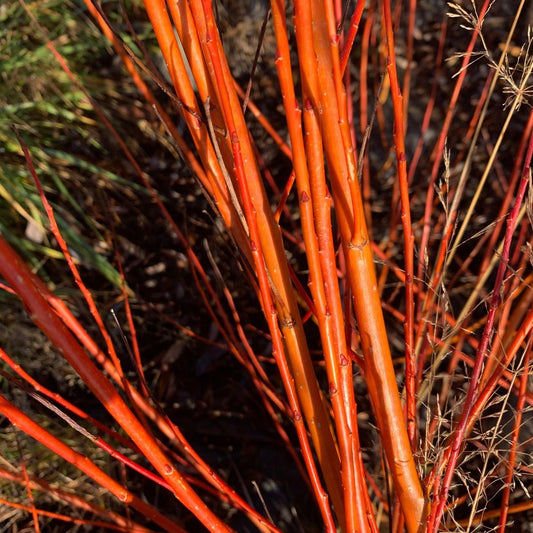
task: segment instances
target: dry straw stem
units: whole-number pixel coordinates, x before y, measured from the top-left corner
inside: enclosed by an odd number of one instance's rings
[[[437,531],[446,503],[449,489],[456,465],[464,440],[472,428],[482,409],[486,404],[505,368],[513,359],[519,346],[531,328],[530,313],[523,321],[516,334],[515,339],[518,343],[509,349],[505,357],[505,362],[494,371],[489,382],[483,383],[480,378],[487,354],[489,343],[494,333],[494,324],[504,291],[505,282],[504,277],[509,263],[512,238],[516,226],[524,209],[522,205],[529,182],[530,170],[530,164],[533,153],[533,136],[530,136],[528,148],[525,158],[520,182],[517,191],[513,207],[507,218],[506,229],[494,287],[489,302],[489,310],[481,339],[477,350],[470,382],[459,421],[452,436],[450,444],[444,451],[444,459],[440,465],[441,470],[446,465],[441,485],[435,490],[434,507],[429,522],[429,531]],[[488,171],[494,160],[496,149],[490,159],[474,198],[475,202],[485,181]],[[500,144],[504,134],[510,122],[510,117],[516,108],[514,104],[511,111],[508,115],[498,138],[496,146]],[[521,101],[522,90],[515,97],[517,101]],[[480,27],[481,23],[476,20],[476,27]],[[463,228],[457,238],[461,237]]]
[[[509,112],[506,119],[477,188],[474,198],[470,203],[468,211],[454,237],[453,244],[450,244],[450,239],[455,226],[459,205],[468,182],[474,151],[487,114],[490,98],[494,91],[498,77],[494,75],[480,102],[480,114],[475,123],[475,129],[469,147],[468,153],[452,203],[447,212],[446,225],[444,231],[447,238],[443,239],[440,246],[437,264],[432,273],[430,285],[433,289],[428,291],[422,309],[422,315],[434,305],[436,290],[452,263],[457,248],[462,241],[465,232],[498,153],[499,148],[514,113],[514,109]],[[442,158],[446,154],[445,141],[455,112],[461,89],[471,62],[475,42],[481,31],[483,20],[490,6],[490,1],[485,1],[478,14],[472,15],[456,4],[449,4],[455,11],[454,16],[466,18],[472,31],[472,37],[463,58],[445,120],[434,152],[435,156],[432,171],[431,182],[435,181]],[[502,72],[510,44],[524,4],[522,0],[519,5],[497,65],[491,58],[492,65],[497,72]],[[433,187],[429,186],[428,190],[424,228],[421,245],[423,258],[425,248],[429,235],[431,211],[433,203]],[[420,348],[425,328],[423,321],[417,335],[417,350]],[[471,310],[471,303],[463,307],[462,316],[466,315]],[[441,359],[447,348],[446,343],[441,349],[437,359]],[[420,262],[418,276],[422,280],[422,262]],[[516,94],[516,103],[521,102],[520,95]],[[488,51],[485,44],[485,55],[489,57]],[[510,202],[510,188],[508,197]]]

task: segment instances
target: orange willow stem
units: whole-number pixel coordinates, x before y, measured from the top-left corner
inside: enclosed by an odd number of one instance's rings
[[[18,428],[43,444],[55,453],[74,465],[101,485],[106,488],[121,501],[131,506],[169,532],[186,533],[183,529],[169,520],[111,478],[86,457],[75,451],[45,430],[16,407],[4,397],[0,395],[0,411]]]
[[[304,121],[306,137],[305,149],[299,150],[307,155],[308,173],[303,164],[295,174],[301,199],[302,222],[310,271],[311,290],[317,305],[317,314],[328,375],[330,396],[332,404],[340,451],[343,481],[345,512],[345,527],[347,531],[369,531],[368,517],[373,515],[366,512],[366,488],[363,473],[358,459],[359,445],[356,417],[356,410],[353,392],[352,367],[349,361],[348,350],[344,328],[343,314],[336,269],[335,250],[331,220],[331,197],[327,189],[322,151],[322,140],[316,104],[318,100],[319,84],[313,44],[313,33],[304,30],[313,26],[311,6],[306,2],[295,2],[296,33],[303,85],[304,111]],[[295,129],[290,142],[301,144],[301,134]],[[311,197],[304,201],[309,190]]]
[[[313,103],[321,112],[319,116],[326,157],[330,173],[334,201],[347,264],[347,275],[354,298],[354,306],[365,359],[365,375],[389,465],[395,489],[399,497],[405,515],[407,527],[410,533],[418,531],[424,512],[424,500],[406,430],[379,297],[372,255],[365,220],[354,155],[346,112],[346,106],[339,64],[337,42],[333,15],[317,0],[311,2],[314,21],[313,44],[317,61],[317,69],[319,86],[318,101]]]
[[[100,325],[100,328],[103,334],[105,329],[94,304],[91,294],[85,287],[73,262],[65,242],[62,236],[59,232],[52,209],[47,200],[42,189],[39,179],[36,173],[27,147],[17,133],[17,137],[20,143],[27,161],[28,167],[36,184],[49,218],[52,230],[60,245],[74,277],[90,308],[92,315]],[[218,488],[231,499],[236,506],[248,514],[250,519],[256,523],[260,529],[264,528],[271,529],[260,516],[243,501],[228,487],[217,481]],[[110,353],[114,369],[117,371],[117,377],[112,372],[111,374],[126,391],[129,396],[135,392],[129,383],[124,378],[121,371],[121,366],[113,347],[110,343],[110,339],[106,339],[106,346],[111,347]],[[180,240],[186,244],[186,240],[171,219],[171,222]],[[276,426],[282,429],[273,416]],[[209,480],[214,481],[216,477],[212,475]],[[169,216],[166,210],[162,209],[163,213]],[[147,184],[148,188],[153,191],[148,182]],[[281,433],[282,437],[286,434],[282,431]],[[136,468],[134,464],[130,464],[131,467]],[[269,405],[265,406],[269,411]],[[199,464],[201,461],[194,461]],[[213,296],[215,292],[211,290]],[[102,447],[106,447],[105,442]],[[110,371],[109,366],[106,370]],[[193,264],[199,264],[192,261]],[[258,392],[262,393],[262,389]],[[199,459],[196,455],[195,459]]]
[[[178,132],[175,126],[139,75],[131,58],[126,54],[122,42],[113,32],[100,12],[89,0],[85,0],[87,7],[101,27],[103,32],[111,41],[137,86],[147,101],[153,106],[166,128],[177,144],[178,148],[206,189],[212,195],[223,218],[232,229],[232,235],[238,242],[242,237],[242,228],[239,224],[232,205],[227,203],[227,196],[213,179],[213,168],[208,165],[208,173],[206,174]],[[205,462],[197,455],[174,425],[158,416],[152,407],[128,384],[126,384],[135,402],[150,418],[158,423],[160,428],[170,439],[178,438],[180,447],[204,477],[226,496],[236,507],[244,511],[260,529],[277,530],[268,523],[219,478]],[[182,242],[186,242],[161,200],[125,145],[96,106],[95,109],[114,134],[145,185],[149,190],[158,206]],[[114,369],[108,365],[103,354],[97,349],[93,342],[61,302],[49,293],[49,298],[56,303],[56,312],[69,321],[69,326],[86,344],[91,352],[99,357],[110,374],[114,377]],[[50,42],[48,44],[66,71],[85,94],[87,93],[76,80],[59,54]],[[46,287],[40,286],[41,292],[46,291]],[[122,386],[121,380],[116,381]]]
[[[236,239],[244,254],[256,267],[258,276],[264,260],[268,270],[261,286],[262,305],[270,327],[274,327],[268,293],[273,290],[273,304],[283,329],[284,340],[303,410],[330,493],[335,494],[334,485],[340,486],[339,470],[334,466],[336,455],[335,445],[329,429],[329,420],[323,404],[306,343],[279,229],[272,215],[258,171],[238,98],[233,88],[233,80],[224,59],[210,6],[195,2],[170,6],[183,46],[194,55],[189,59],[202,100],[211,103],[212,119],[217,128],[213,130],[211,138],[203,124],[188,113],[187,108],[198,110],[164,4],[159,0],[146,0],[145,5],[179,96],[186,106],[184,115],[203,163],[210,165],[219,184],[235,189],[240,193],[231,195],[230,206],[239,213],[250,234],[250,240],[242,235]],[[212,142],[219,142],[220,157],[218,161],[210,155]],[[231,219],[224,218],[233,235],[236,227]],[[285,386],[291,388],[292,378],[287,373],[284,377]],[[202,56],[197,52],[194,44],[200,37]],[[275,348],[280,354],[284,347],[280,345]],[[300,438],[305,436],[296,424]],[[205,62],[205,68],[200,66],[200,61]],[[227,135],[218,135],[222,129]]]
[[[129,409],[114,386],[94,364],[61,320],[54,312],[52,306],[34,283],[31,272],[4,239],[0,235],[0,272],[22,300],[33,321],[50,339],[58,348],[61,354],[65,357],[103,405],[132,439],[139,449],[158,471],[163,478],[167,480],[177,498],[186,506],[212,531],[221,532],[231,531],[212,512],[198,496],[180,474],[161,450],[149,432]]]
[[[293,151],[294,174],[298,184],[302,225],[310,271],[310,285],[319,320],[323,321],[327,312],[327,308],[323,294],[323,281],[320,266],[318,262],[318,245],[313,224],[313,205],[310,197],[311,193],[306,158],[306,149],[304,145],[301,128],[301,113],[296,99],[290,61],[290,55],[287,30],[285,24],[285,11],[282,2],[272,2],[272,12],[277,44],[277,56],[276,65],[282,88],[283,100]],[[345,520],[345,513],[342,493],[336,490],[332,495],[338,519],[343,525]],[[330,388],[331,392],[339,390],[338,379],[334,379]],[[328,467],[331,468],[340,468],[338,459]],[[321,327],[321,333],[324,334],[325,330]],[[348,485],[353,487],[353,481]],[[329,483],[327,488],[332,489]],[[333,365],[338,367],[338,362]],[[328,343],[324,343],[325,348]]]
[[[181,153],[194,172],[206,186],[207,181],[203,169],[184,140],[179,134],[177,129],[173,122],[139,74],[132,59],[128,56],[121,41],[113,32],[111,28],[100,12],[95,6],[91,0],[84,0],[86,7],[97,22],[105,36],[109,39],[118,55],[121,59],[131,78],[143,96],[149,104],[153,106],[158,116],[162,121],[176,143]]]
[[[315,226],[321,283],[312,283],[320,305],[317,310],[329,380],[329,390],[339,442],[342,468],[347,530],[369,531],[368,517],[373,515],[365,512],[367,495],[363,472],[358,457],[359,444],[355,400],[353,392],[352,366],[349,361],[347,344],[345,335],[339,287],[337,280],[334,245],[330,214],[331,200],[326,186],[320,136],[315,109],[307,103],[304,109],[304,122],[306,126],[312,205],[314,213],[312,219]],[[314,251],[309,247],[309,254]]]
[[[51,305],[54,311],[74,334],[84,347],[99,363],[117,384],[122,388],[127,387],[134,403],[158,428],[169,440],[171,444],[178,447],[188,460],[210,484],[219,491],[237,508],[245,512],[254,523],[262,530],[278,531],[244,501],[229,487],[220,478],[202,459],[189,444],[179,429],[167,417],[163,417],[126,379],[121,379],[115,368],[73,315],[63,302],[52,293],[37,277],[30,273],[32,281],[44,297]],[[123,437],[107,429],[106,433],[121,441],[127,446],[132,446],[132,442],[126,442]],[[85,417],[83,413],[78,410],[73,410],[77,415]],[[98,427],[101,427],[97,421],[87,418]],[[62,400],[55,395],[51,395],[56,402]],[[197,259],[193,254],[190,258],[193,264]],[[12,289],[6,286],[5,290],[15,294]],[[39,391],[45,393],[42,388],[34,387]],[[67,404],[62,403],[65,407],[70,408]],[[178,236],[183,237],[179,231]]]
[[[204,58],[209,66],[213,84],[218,90],[218,97],[228,134],[226,140],[231,150],[235,179],[249,231],[250,247],[259,283],[261,302],[271,330],[275,354],[296,420],[301,423],[298,404],[302,404],[327,482],[335,482],[339,472],[328,473],[330,457],[335,457],[335,451],[327,417],[311,363],[293,290],[290,284],[290,276],[279,229],[275,222],[256,166],[248,132],[222,48],[210,2],[190,2],[203,52]],[[304,455],[316,497],[328,529],[334,527],[328,505],[323,505],[324,494],[309,452],[310,448],[305,448]],[[292,369],[292,376],[285,361],[281,333],[282,330]],[[301,442],[306,445],[307,439],[302,432],[303,424],[299,423],[297,428]],[[281,331],[276,321],[280,321]],[[297,388],[292,384],[295,379]]]

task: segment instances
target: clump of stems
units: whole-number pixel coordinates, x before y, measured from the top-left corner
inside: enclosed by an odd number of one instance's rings
[[[290,17],[283,0],[271,0],[267,15],[276,46],[275,64],[286,131],[276,132],[248,92],[235,81],[225,52],[214,5],[210,0],[143,0],[171,81],[169,87],[147,58],[136,56],[96,2],[85,0],[86,8],[108,38],[148,106],[152,107],[177,151],[200,182],[233,245],[263,315],[283,390],[276,388],[247,338],[231,290],[218,291],[153,184],[97,104],[85,93],[102,123],[109,129],[184,249],[202,298],[228,349],[244,365],[272,422],[314,496],[326,531],[376,532],[387,525],[390,531],[435,532],[452,526],[453,512],[469,497],[477,503],[497,472],[505,481],[498,510],[475,508],[456,527],[467,527],[498,514],[502,532],[511,513],[527,509],[528,502],[513,499],[512,483],[518,470],[528,471],[520,462],[522,418],[533,397],[527,382],[533,321],[532,301],[530,164],[533,153],[533,113],[522,126],[507,168],[501,164],[501,148],[520,108],[527,109],[533,65],[526,45],[513,69],[509,65],[512,41],[524,2],[520,4],[496,59],[482,31],[490,6],[449,7],[470,33],[456,78],[449,78],[450,94],[436,130],[432,119],[448,22],[445,17],[435,56],[433,89],[426,91],[420,141],[409,147],[407,135],[411,106],[421,105],[412,94],[417,3],[312,0],[293,0]],[[155,400],[145,377],[120,257],[116,261],[121,275],[137,380],[126,377],[112,340],[58,226],[28,147],[17,131],[21,150],[47,213],[52,231],[104,342],[100,347],[61,299],[54,295],[0,235],[0,268],[3,289],[18,296],[33,321],[81,377],[117,424],[113,432],[41,384],[1,350],[5,380],[53,410],[62,420],[115,458],[168,491],[210,531],[232,531],[201,495],[207,493],[246,515],[259,531],[278,531],[275,522],[253,507],[209,467]],[[0,410],[14,425],[69,462],[138,513],[167,532],[185,530],[24,413],[7,395],[0,395]],[[476,445],[489,457],[477,425],[490,403],[504,391],[516,404],[504,463],[461,493],[452,483],[467,449]],[[477,42],[481,42],[480,60],[490,67],[466,129],[466,143],[450,150],[454,120],[461,105]],[[292,166],[282,190],[273,190],[251,131],[251,120],[258,120]],[[370,406],[382,455],[372,464],[364,463],[358,416],[362,405]],[[508,98],[499,131],[488,133],[485,125],[501,78]],[[144,531],[146,527],[114,512],[94,507],[92,513],[119,530]],[[47,489],[45,480],[29,477],[23,469],[17,473],[0,470],[0,475],[33,491]],[[308,275],[306,289],[287,254],[292,241],[299,245]],[[375,181],[388,174],[393,184],[387,200],[371,199]],[[179,111],[187,138],[167,113],[161,94]],[[485,228],[478,208],[489,193],[495,200]],[[477,182],[472,178],[481,144],[489,152]],[[319,333],[319,346],[311,345],[304,322],[310,320]],[[375,220],[372,201],[388,214],[387,224]],[[293,425],[298,442],[291,442],[279,415]],[[143,467],[110,443],[143,456]],[[501,186],[488,190],[490,173],[496,173]],[[467,234],[473,243],[469,256],[461,253]],[[431,127],[436,135],[431,148],[423,136]],[[356,383],[365,382],[365,398],[356,397]],[[81,418],[98,431],[86,431],[73,417]],[[30,501],[36,529],[41,511]],[[60,63],[63,58],[50,40],[47,44]],[[381,156],[388,161],[381,168],[372,161]],[[310,354],[319,348],[320,364]],[[71,506],[86,505],[72,496]],[[424,153],[429,164],[421,168]],[[63,62],[74,83],[79,83]]]

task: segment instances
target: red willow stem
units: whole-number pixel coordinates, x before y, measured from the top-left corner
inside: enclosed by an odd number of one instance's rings
[[[475,362],[472,373],[460,420],[453,434],[453,438],[450,447],[450,453],[442,485],[434,497],[434,508],[427,528],[430,533],[437,531],[443,514],[451,481],[455,472],[455,468],[468,427],[473,421],[471,415],[475,413],[474,402],[480,399],[479,382],[488,347],[492,336],[496,314],[501,300],[501,296],[505,284],[504,277],[508,267],[512,238],[521,206],[529,183],[530,165],[533,154],[533,133],[529,139],[528,148],[525,159],[521,178],[513,207],[507,219],[507,226],[504,239],[504,244],[489,305],[487,319],[480,344],[476,353]],[[493,373],[493,377],[503,373],[504,364],[500,364]],[[489,388],[492,378],[482,390],[486,398],[486,392]],[[505,367],[510,363],[506,362]],[[517,333],[516,338],[520,338]]]
[[[154,482],[168,490],[172,490],[171,486],[159,476],[151,472],[126,456],[114,448],[100,437],[93,434],[78,423],[51,402],[42,396],[29,390],[25,390],[29,395],[63,419],[68,425],[98,446],[112,457],[117,459],[122,463]],[[12,377],[0,370],[0,375],[12,380]]]
[[[411,70],[412,68],[414,48],[413,44],[414,40],[417,4],[417,0],[409,0],[409,10],[407,30],[406,55],[406,66],[404,71],[403,88],[402,90],[403,100],[404,131],[408,126],[407,121],[409,105],[410,93]]]
[[[22,478],[24,487],[26,491],[27,496],[30,503],[29,512],[31,513],[33,520],[33,528],[36,533],[40,533],[40,525],[31,487],[25,460],[20,444],[20,440],[17,433],[16,438],[18,451],[20,458],[20,462],[22,473]]]
[[[501,509],[497,508],[492,510],[484,510],[476,515],[470,524],[468,519],[458,521],[456,524],[455,522],[453,527],[460,526],[464,526],[480,524],[488,520],[500,517]],[[525,513],[533,508],[533,500],[528,500],[510,505],[508,508],[508,515],[511,514]]]
[[[428,292],[426,298],[420,308],[418,315],[420,317],[426,316],[426,311],[432,306],[444,273],[443,269],[449,255],[450,243],[456,227],[456,220],[459,214],[458,209],[453,207],[457,199],[461,193],[461,187],[455,189],[451,191],[448,188],[450,184],[446,183],[446,187],[443,193],[447,193],[450,198],[455,197],[454,201],[451,208],[439,211],[438,221],[433,224],[433,230],[435,234],[444,233],[440,241],[437,254],[431,274],[431,278],[430,285],[433,290]],[[492,80],[495,74],[492,70],[488,76],[483,89],[481,96],[471,119],[469,129],[465,137],[465,144],[471,145],[471,138],[475,130],[478,126],[483,107],[487,105],[487,100]],[[422,320],[417,332],[417,340],[419,343],[424,333],[426,321]],[[434,186],[432,186],[432,190],[430,194],[433,196],[433,211],[438,200],[434,198]],[[427,208],[428,204],[426,202],[426,209],[424,217],[424,225],[427,219],[428,213]],[[435,175],[436,167],[433,165],[431,181]],[[453,285],[453,280],[448,283],[448,291]],[[437,231],[436,227],[444,226],[444,230]],[[491,254],[492,248],[486,248],[487,253]],[[461,153],[456,160],[456,163],[461,159]],[[473,252],[470,257],[477,257]]]
[[[340,68],[342,73],[344,74],[348,64],[351,52],[357,33],[362,15],[366,2],[365,0],[358,0],[351,18],[349,28],[345,38],[345,40],[341,54],[340,61]]]
[[[506,352],[505,357],[496,368],[481,391],[472,408],[470,415],[467,432],[470,432],[475,422],[485,407],[499,382],[505,370],[512,362],[522,344],[533,329],[533,309],[526,316],[520,326],[517,330],[512,342],[509,346]],[[530,350],[530,345],[525,348]]]
[[[121,280],[121,291],[125,309],[126,319],[128,324],[129,336],[131,340],[131,343],[125,339],[125,343],[129,344],[127,348],[131,355],[138,378],[140,388],[144,397],[148,400],[150,396],[149,388],[146,379],[143,366],[137,338],[137,333],[129,299],[125,277],[121,259],[115,245],[115,259]]]
[[[72,275],[78,287],[86,302],[92,317],[96,323],[103,338],[110,357],[120,377],[123,377],[122,368],[110,336],[97,309],[93,298],[90,292],[84,284],[66,243],[60,231],[55,218],[54,212],[44,193],[41,183],[34,167],[32,159],[27,146],[22,140],[15,129],[16,136],[23,152],[26,161],[27,167],[33,179],[50,223],[50,228],[60,247]]]
[[[514,276],[507,282],[506,293],[513,296],[505,299],[500,302],[500,311],[493,335],[491,346],[487,352],[481,377],[480,378],[480,388],[485,384],[488,375],[489,377],[505,355],[504,337],[510,330],[510,325],[509,321],[513,309],[518,307],[515,302],[519,295],[519,288],[521,284],[520,276]],[[515,254],[518,250],[521,260],[521,264],[516,265],[510,257],[508,266],[516,272],[524,272],[530,262],[529,256],[520,252],[525,242],[519,238],[525,236],[522,230],[519,236],[515,240]],[[522,229],[527,228],[528,235],[531,230],[530,224],[528,220],[524,220],[525,224],[522,224]]]
[[[0,360],[4,361],[18,376],[32,387],[36,392],[45,397],[49,398],[78,417],[89,422],[93,425],[100,431],[106,434],[132,450],[138,452],[138,448],[128,439],[117,433],[87,414],[76,406],[67,401],[60,395],[49,390],[34,379],[22,369],[20,365],[15,363],[4,350],[0,348]]]
[[[229,338],[234,336],[232,327],[227,333],[227,340],[236,358],[248,371],[266,410],[272,419],[273,424],[300,472],[303,479],[307,479],[307,474],[298,455],[285,430],[279,420],[278,412],[274,409],[274,405],[280,411],[287,415],[291,416],[289,406],[278,397],[251,346],[242,326],[239,315],[229,288],[224,283],[223,292],[233,317],[235,329],[237,330],[238,340],[231,341]],[[217,265],[213,262],[212,267],[222,281],[222,275],[219,270]],[[211,307],[208,300],[202,295],[207,309],[211,312]],[[217,318],[213,317],[220,331],[223,331],[221,323],[219,325]],[[238,339],[244,349],[244,353],[240,353]]]
[[[430,125],[431,118],[435,104],[437,92],[441,75],[442,66],[444,51],[445,40],[447,32],[447,16],[444,16],[440,33],[438,48],[436,55],[433,81],[431,91],[421,125],[419,139],[409,165],[408,176],[408,183],[412,184],[425,144],[424,139]]]
[[[479,267],[479,273],[484,272],[487,268],[490,262],[490,258],[500,235],[505,218],[504,216],[507,212],[512,201],[512,196],[511,192],[515,189],[518,181],[521,177],[521,165],[528,146],[529,139],[533,130],[533,108],[529,114],[528,120],[525,126],[521,137],[519,146],[514,159],[514,163],[509,182],[508,192],[505,196],[497,215],[496,218],[497,223],[493,230],[488,235],[489,240],[485,247],[486,251]]]
[[[416,363],[414,349],[414,293],[413,289],[414,271],[414,236],[412,231],[405,146],[404,124],[405,120],[403,100],[397,77],[395,56],[394,33],[392,25],[390,0],[383,0],[383,11],[388,50],[387,69],[390,80],[394,114],[394,141],[396,153],[398,178],[400,190],[401,204],[401,218],[404,235],[405,293],[405,321],[404,325],[405,345],[405,377],[407,428],[413,453],[417,448],[416,421]]]
[[[480,343],[466,331],[454,331],[449,338],[438,339],[441,329],[456,322],[445,312],[431,325],[431,318],[439,312],[434,301],[455,219],[431,213],[436,204],[432,186],[440,166],[445,136],[461,89],[458,81],[434,155],[435,163],[427,197],[421,261],[429,240],[428,225],[444,233],[429,289],[414,285],[413,240],[408,187],[417,166],[414,162],[407,177],[404,134],[416,0],[410,0],[407,53],[409,65],[404,78],[404,101],[399,88],[394,55],[394,31],[390,0],[384,0],[382,34],[387,37],[388,55],[387,64],[394,111],[394,144],[398,169],[394,197],[401,208],[391,215],[390,255],[395,244],[399,212],[404,230],[405,276],[386,252],[382,280],[386,280],[389,264],[405,288],[406,314],[392,307],[399,288],[384,302],[380,302],[371,249],[378,246],[370,241],[358,180],[362,175],[368,197],[370,173],[357,168],[355,145],[349,126],[345,89],[350,87],[344,76],[365,3],[357,2],[342,53],[336,28],[341,1],[296,0],[295,21],[299,57],[303,90],[303,111],[298,107],[290,65],[285,13],[282,0],[272,0],[278,50],[277,62],[293,152],[263,119],[265,126],[285,154],[293,158],[294,171],[273,216],[265,194],[253,144],[243,120],[236,87],[228,70],[209,0],[170,2],[145,0],[179,96],[172,96],[190,128],[200,162],[188,151],[191,162],[258,280],[250,279],[265,312],[274,349],[312,485],[327,531],[334,532],[333,514],[317,470],[301,413],[305,416],[341,528],[375,533],[377,528],[361,462],[350,356],[353,306],[358,326],[363,355],[352,355],[360,363],[377,420],[396,499],[390,512],[392,531],[401,531],[404,519],[410,533],[423,529],[425,502],[412,457],[416,444],[416,371],[414,347],[414,295],[419,294],[421,325],[417,332],[418,369],[420,377],[435,345],[455,344],[442,389],[446,393],[461,358],[474,368],[462,416],[449,447],[444,449],[442,463],[425,488],[429,493],[431,481],[445,475],[441,485],[434,488],[434,505],[427,530],[438,529],[456,460],[457,440],[461,445],[498,382],[510,383],[507,365],[512,362],[533,326],[533,313],[526,292],[530,279],[503,281],[507,267],[520,272],[527,258],[507,248],[498,269],[488,320],[480,319],[471,328],[485,327]],[[197,456],[174,425],[163,414],[150,407],[146,389],[141,397],[120,375],[118,359],[113,365],[55,299],[29,274],[24,280],[51,304],[35,312],[57,316],[98,360],[119,386],[129,391],[131,401],[152,420],[200,473],[222,492],[216,496],[238,507],[243,505]],[[190,246],[185,246],[199,290],[230,350],[247,369],[275,423],[275,407],[286,411],[247,341],[230,293],[223,288],[231,313],[227,313],[204,272],[194,266]],[[286,262],[278,222],[294,181],[297,185],[312,301]],[[302,327],[298,303],[319,326],[325,360],[314,364],[326,367],[335,433],[331,433],[326,409],[320,408],[317,424],[314,410],[322,402]],[[405,324],[406,395],[407,432],[403,418],[381,307]],[[494,328],[499,311],[502,349],[493,345],[493,359],[480,376]],[[366,85],[368,48],[372,19],[370,15],[365,26],[361,82]],[[330,209],[335,209],[344,251],[336,255]],[[171,26],[175,25],[195,79],[193,89]],[[361,125],[366,124],[367,106],[366,86],[361,88]],[[468,258],[447,288],[452,288],[463,271],[470,275]],[[506,212],[515,187],[509,187],[500,212]],[[178,135],[158,107],[157,113],[176,140]],[[475,360],[461,352],[466,342],[477,351]],[[479,120],[480,104],[470,123],[468,139]],[[299,230],[286,236],[303,249]],[[516,244],[528,243],[526,221]],[[429,124],[434,94],[425,113],[423,129]],[[510,222],[517,214],[510,214],[504,242],[510,245]],[[248,511],[265,530],[275,528]],[[504,288],[509,297],[504,307],[498,299]],[[520,390],[521,402],[532,399],[528,391]],[[399,21],[402,2],[397,2],[395,15]],[[212,516],[200,515],[212,528]],[[165,449],[152,438],[153,443],[163,454]],[[383,138],[387,121],[381,116]],[[518,192],[523,195],[524,174]],[[514,469],[511,462],[507,475],[508,480]],[[103,383],[91,374],[98,388]],[[344,293],[344,310],[338,293]],[[484,246],[482,238],[475,254]]]

